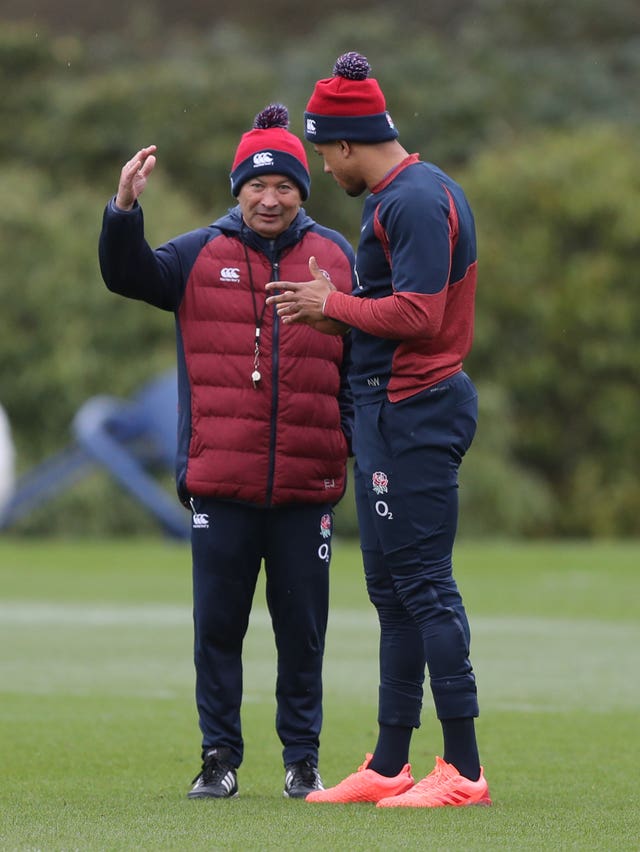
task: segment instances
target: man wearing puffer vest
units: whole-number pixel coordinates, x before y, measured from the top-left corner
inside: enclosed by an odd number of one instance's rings
[[[266,283],[275,280],[300,280],[313,261],[342,293],[350,293],[354,284],[354,254],[344,236],[313,221],[301,206],[309,194],[310,176],[303,144],[288,129],[288,110],[274,103],[257,115],[253,128],[242,136],[231,167],[231,191],[239,204],[214,223],[179,236],[154,249],[146,242],[139,198],[156,165],[156,145],[141,148],[122,168],[117,194],[106,206],[99,245],[100,271],[109,290],[174,313],[177,339],[179,416],[176,476],[179,499],[192,511],[192,542],[196,700],[202,739],[202,767],[187,795],[191,798],[226,799],[238,795],[237,771],[244,757],[240,713],[242,698],[242,649],[260,567],[264,561],[267,601],[277,648],[276,729],[283,746],[284,796],[296,799],[323,788],[318,769],[319,738],[322,721],[322,667],[327,623],[333,508],[344,493],[352,422],[352,402],[346,379],[349,336],[334,335],[331,320],[312,326],[282,324],[274,308],[266,304]]]

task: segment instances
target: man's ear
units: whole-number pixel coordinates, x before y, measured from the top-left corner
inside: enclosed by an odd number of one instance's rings
[[[346,140],[338,140],[338,147],[343,156],[346,157],[350,155],[352,151],[352,147],[350,143]]]

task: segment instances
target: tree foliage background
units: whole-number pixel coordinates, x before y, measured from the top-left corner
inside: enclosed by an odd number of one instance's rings
[[[72,416],[88,396],[100,393],[127,396],[175,360],[172,317],[107,293],[99,276],[96,252],[102,209],[115,190],[121,166],[141,145],[158,144],[158,166],[143,198],[148,239],[154,244],[217,217],[232,204],[227,173],[239,138],[264,104],[278,100],[289,105],[293,132],[302,133],[302,112],[316,78],[329,76],[336,56],[352,48],[367,54],[406,148],[440,164],[464,185],[476,213],[479,242],[479,277],[476,340],[467,368],[481,391],[479,432],[461,473],[462,531],[469,534],[548,536],[631,536],[640,533],[639,437],[640,407],[640,176],[638,165],[640,50],[640,8],[635,0],[537,0],[439,0],[378,6],[353,0],[346,15],[337,0],[327,0],[320,10],[289,2],[161,2],[2,0],[0,7],[0,293],[0,399],[10,415],[21,473],[69,442]],[[103,532],[148,531],[153,523],[103,475],[81,483],[19,526],[22,531]],[[322,172],[311,154],[312,192],[306,210],[356,243],[362,200],[348,199]],[[337,512],[343,532],[355,532],[352,502],[347,498]]]

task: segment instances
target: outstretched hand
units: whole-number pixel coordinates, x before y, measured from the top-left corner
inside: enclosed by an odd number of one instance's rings
[[[313,280],[305,282],[294,282],[276,281],[266,284],[266,290],[275,294],[267,297],[267,303],[276,305],[278,315],[284,323],[305,323],[323,332],[333,334],[342,334],[348,329],[340,323],[324,317],[323,308],[327,296],[336,289],[326,273],[320,269],[315,257],[310,257],[309,262],[309,269]],[[273,291],[282,291],[277,293]]]
[[[118,208],[124,210],[130,210],[139,196],[144,190],[148,178],[156,164],[155,152],[158,146],[152,145],[139,150],[122,168],[115,203]]]

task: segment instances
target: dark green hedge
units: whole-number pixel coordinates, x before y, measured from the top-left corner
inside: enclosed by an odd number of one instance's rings
[[[476,343],[467,367],[481,390],[481,427],[462,472],[462,531],[475,534],[576,535],[637,535],[640,531],[640,493],[633,461],[640,456],[636,425],[638,417],[640,218],[637,160],[639,52],[634,37],[635,6],[619,1],[604,19],[594,2],[546,3],[547,15],[537,14],[529,2],[474,2],[474,14],[412,25],[381,12],[327,17],[316,24],[312,39],[265,39],[248,25],[218,21],[197,33],[163,30],[162,20],[148,19],[121,33],[35,33],[32,22],[2,25],[0,36],[0,233],[0,288],[3,321],[0,339],[0,397],[11,418],[21,473],[69,442],[72,416],[86,398],[99,392],[126,396],[174,361],[173,317],[106,293],[97,268],[96,245],[103,205],[116,188],[121,165],[140,145],[158,144],[158,165],[143,200],[150,241],[156,243],[216,217],[232,204],[227,173],[240,135],[265,104],[276,99],[289,104],[294,132],[302,130],[302,112],[315,79],[328,75],[338,53],[355,47],[369,55],[405,145],[446,168],[465,185],[477,216],[480,262]],[[20,526],[23,530],[116,532],[153,528],[148,519],[98,475]],[[361,201],[347,198],[320,170],[319,160],[309,151],[313,177],[308,213],[357,241]],[[350,494],[338,511],[343,533],[357,530]]]

